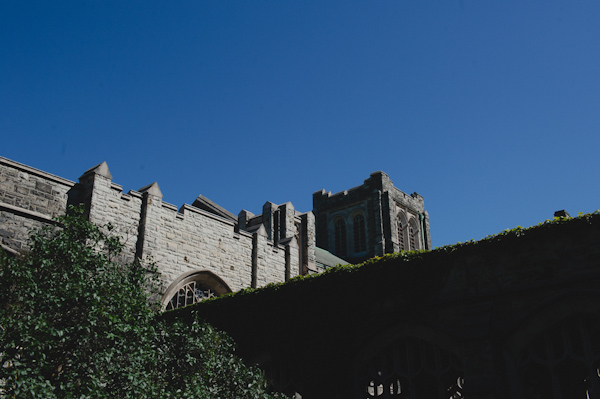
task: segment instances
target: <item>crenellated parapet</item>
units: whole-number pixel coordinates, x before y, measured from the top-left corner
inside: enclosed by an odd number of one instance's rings
[[[26,250],[26,240],[30,230],[52,222],[52,217],[64,214],[68,204],[85,203],[88,220],[99,225],[110,223],[113,227],[111,234],[117,234],[124,244],[123,261],[154,262],[158,267],[167,297],[163,298],[163,306],[176,307],[194,302],[208,296],[284,281],[309,269],[311,246],[314,254],[314,234],[307,231],[308,214],[299,214],[289,202],[278,206],[269,202],[263,207],[265,218],[243,211],[237,217],[201,195],[191,205],[185,204],[179,208],[162,200],[163,195],[157,182],[124,193],[121,185],[114,183],[108,165],[104,162],[84,172],[77,184],[0,157],[0,236],[3,248],[15,252]]]
[[[111,234],[117,235],[124,244],[121,261],[154,262],[160,271],[164,292],[163,305],[168,308],[179,307],[213,295],[285,281],[295,276],[317,273],[344,261],[358,262],[370,257],[401,250],[430,248],[428,215],[424,207],[423,198],[418,194],[408,195],[396,188],[385,172],[375,172],[359,186],[336,194],[322,190],[313,194],[313,212],[300,212],[289,202],[277,204],[267,201],[258,215],[242,209],[237,216],[200,194],[191,204],[178,207],[165,201],[157,181],[126,193],[122,186],[116,183],[107,163],[103,162],[85,171],[77,183],[0,157],[0,243],[5,250],[16,253],[27,250],[27,239],[31,230],[53,223],[53,217],[65,214],[68,204],[84,204],[88,220],[99,225],[112,224]]]
[[[166,287],[171,285],[181,276],[187,276],[195,271],[204,271],[216,276],[232,291],[284,281],[300,273],[298,239],[290,232],[295,214],[291,202],[278,207],[268,202],[263,209],[272,209],[258,229],[252,226],[256,218],[248,213],[241,212],[242,229],[231,213],[201,195],[194,201],[194,205],[185,204],[179,208],[163,201],[163,194],[156,182],[123,195],[121,186],[114,184],[108,166],[104,163],[84,173],[80,181],[82,198],[87,200],[90,221],[101,224],[109,222],[114,225],[125,241],[129,253],[139,260],[156,262]],[[245,224],[243,215],[248,215],[249,226]],[[292,221],[286,220],[291,215]]]

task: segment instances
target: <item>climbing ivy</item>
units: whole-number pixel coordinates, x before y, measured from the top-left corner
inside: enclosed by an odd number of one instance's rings
[[[430,259],[442,254],[453,253],[468,248],[479,248],[483,250],[487,245],[508,241],[534,233],[544,233],[551,234],[553,227],[565,225],[570,225],[574,228],[581,224],[599,223],[600,215],[600,210],[587,214],[579,213],[577,217],[556,217],[549,219],[530,227],[526,228],[519,226],[511,229],[507,229],[494,235],[489,235],[480,240],[472,240],[435,248],[431,250],[402,251],[373,257],[359,264],[336,265],[322,273],[295,277],[286,282],[280,283],[272,283],[259,288],[248,288],[222,296],[203,301],[203,305],[207,305],[213,301],[223,301],[227,297],[239,297],[251,295],[266,295],[287,286],[293,286],[302,282],[308,282],[314,279],[319,279],[329,275],[340,275],[361,270],[368,267],[381,266],[391,261],[396,262],[411,262]],[[308,286],[303,285],[306,290]]]

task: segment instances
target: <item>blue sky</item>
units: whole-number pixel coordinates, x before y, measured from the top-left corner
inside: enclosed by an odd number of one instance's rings
[[[374,171],[383,169],[403,192],[423,194],[430,219],[434,247],[483,237],[518,225],[529,226],[552,217],[555,210],[565,209],[573,215],[600,209],[600,3],[596,0],[554,0],[234,1],[118,1],[0,2],[0,155],[73,180],[94,165],[107,160],[115,181],[129,191],[158,180],[166,201],[179,206],[202,194],[236,214],[243,208],[259,214],[264,202],[292,202],[299,211],[312,210],[312,193],[323,188],[335,192],[357,186]]]

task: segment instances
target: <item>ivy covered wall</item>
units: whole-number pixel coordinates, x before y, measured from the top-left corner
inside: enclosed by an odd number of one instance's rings
[[[573,218],[558,218],[527,229],[518,228],[475,242],[461,243],[428,251],[392,254],[370,260],[360,265],[339,266],[321,275],[293,279],[285,284],[271,285],[258,290],[247,290],[169,313],[164,317],[188,319],[203,318],[231,334],[239,345],[241,354],[251,361],[263,364],[280,388],[300,392],[304,398],[336,397],[365,397],[370,376],[363,366],[375,358],[387,345],[407,337],[415,337],[458,359],[455,369],[464,394],[470,397],[526,397],[526,382],[520,376],[522,355],[540,334],[572,316],[600,317],[600,214],[596,213]]]

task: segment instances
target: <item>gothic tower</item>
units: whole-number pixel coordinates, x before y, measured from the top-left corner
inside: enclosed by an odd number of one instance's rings
[[[326,250],[352,263],[360,262],[372,257],[404,250],[431,249],[428,213],[425,211],[423,197],[416,193],[408,195],[395,187],[387,174],[380,170],[371,174],[364,184],[336,194],[322,190],[313,193],[313,212],[315,216],[317,246]]]

